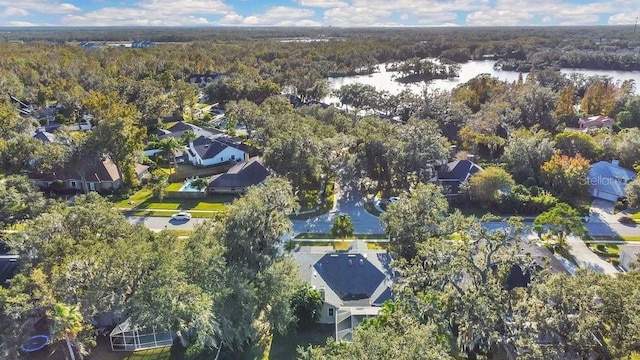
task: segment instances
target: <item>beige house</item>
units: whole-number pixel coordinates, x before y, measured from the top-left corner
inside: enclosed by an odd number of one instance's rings
[[[51,188],[54,183],[62,183],[62,188],[59,190],[73,190],[86,191],[109,192],[119,189],[122,185],[122,180],[119,175],[116,167],[112,160],[107,157],[101,159],[92,163],[78,164],[70,164],[63,168],[56,169],[50,172],[38,174],[34,173],[29,175],[33,183],[40,188]],[[134,168],[139,179],[148,174],[148,166],[139,164]]]

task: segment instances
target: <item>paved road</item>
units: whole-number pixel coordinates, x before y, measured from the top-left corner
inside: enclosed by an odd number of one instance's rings
[[[137,224],[142,224],[146,227],[150,229],[155,231],[168,230],[193,230],[196,225],[202,223],[207,219],[193,218],[187,221],[178,221],[174,220],[169,217],[146,217],[130,216],[126,218],[130,223]]]
[[[354,233],[361,234],[378,234],[385,233],[382,224],[377,217],[367,212],[364,207],[364,199],[355,183],[350,183],[343,185],[336,184],[336,193],[337,203],[334,209],[329,212],[318,217],[306,220],[292,220],[295,234],[306,232],[317,233],[329,233],[334,219],[337,215],[345,213],[350,216],[354,226]]]

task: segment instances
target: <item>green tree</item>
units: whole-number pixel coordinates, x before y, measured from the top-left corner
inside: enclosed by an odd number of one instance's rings
[[[200,190],[206,189],[208,187],[209,183],[207,179],[205,178],[197,178],[191,182],[191,185],[199,189]]]
[[[125,184],[131,185],[132,180],[124,175],[124,166],[133,167],[136,161],[141,154],[144,147],[143,141],[146,137],[146,130],[138,126],[137,116],[132,109],[122,108],[124,109],[113,109],[111,114],[118,117],[101,119],[98,124],[92,131],[91,136],[93,144],[99,144],[99,148],[103,150],[111,159],[117,168],[119,176]]]
[[[268,178],[261,187],[251,187],[244,196],[234,201],[227,211],[222,237],[226,248],[226,258],[229,265],[241,269],[245,269],[251,273],[256,273],[264,270],[270,266],[276,257],[282,236],[290,231],[292,226],[288,214],[298,208],[290,185],[287,181],[280,178]]]
[[[546,236],[547,240],[553,244],[559,250],[567,249],[568,245],[566,242],[566,237],[572,235],[581,236],[585,235],[587,231],[582,219],[577,210],[565,203],[559,203],[549,210],[542,213],[535,218],[534,223],[534,230],[541,236]]]
[[[554,148],[550,134],[546,131],[534,128],[530,129],[518,129],[511,135],[503,153],[501,160],[506,163],[506,169],[518,183],[531,182],[538,183],[540,176],[540,169],[543,163],[547,162],[553,154]]]
[[[527,242],[521,235],[522,227],[521,220],[513,219],[507,227],[499,231],[490,231],[483,226],[480,220],[473,218],[466,218],[455,212],[445,222],[446,231],[420,244],[416,260],[401,267],[403,279],[395,289],[397,303],[402,311],[411,314],[419,314],[418,318],[424,320],[428,319],[438,326],[440,336],[450,339],[453,357],[476,358],[482,356],[493,358],[497,349],[508,347],[524,335],[511,325],[509,320],[513,315],[513,307],[518,299],[517,290],[507,287],[507,278],[514,268],[533,275],[534,265],[531,259],[522,255],[521,247]],[[489,217],[482,221],[491,221]]]
[[[354,231],[354,227],[350,217],[348,214],[340,214],[334,218],[333,224],[330,231],[332,235],[341,239],[344,239],[352,235]]]
[[[159,149],[163,151],[163,152],[167,157],[171,157],[173,161],[173,173],[175,174],[177,170],[177,165],[176,152],[184,146],[175,138],[173,137],[168,137],[159,141],[158,144]]]
[[[76,360],[76,355],[72,345],[73,343],[78,350],[82,359],[82,346],[76,341],[78,334],[83,330],[83,320],[82,315],[76,306],[59,303],[55,303],[49,315],[53,321],[53,333],[55,337],[60,340],[65,340],[69,354],[72,360]]]
[[[629,207],[635,208],[640,207],[640,178],[636,178],[627,184],[625,191],[625,193],[628,203]]]
[[[558,149],[562,154],[573,158],[579,154],[585,158],[591,160],[595,160],[599,155],[601,150],[598,147],[593,137],[587,133],[575,131],[566,131],[557,134],[554,139],[556,149]]]
[[[291,306],[296,319],[296,328],[299,330],[306,330],[312,328],[320,318],[322,308],[323,300],[319,291],[312,288],[308,283],[304,283],[297,287],[291,299]]]
[[[489,203],[495,203],[498,195],[503,192],[508,192],[515,184],[515,183],[511,175],[502,168],[494,167],[488,167],[481,171],[475,174],[468,180],[469,184],[468,185],[469,193],[475,201]]]
[[[33,186],[25,176],[14,175],[6,178],[0,181],[0,197],[3,201],[0,201],[0,225],[6,226],[15,224],[26,220],[35,218],[45,211],[46,201],[41,191]]]
[[[386,232],[391,242],[391,250],[403,259],[410,260],[415,257],[418,251],[419,244],[438,234],[441,229],[442,219],[446,217],[448,210],[448,203],[440,188],[433,184],[418,184],[409,196],[401,196],[399,201],[389,205],[386,212],[380,217],[386,224]]]
[[[163,201],[163,200],[167,195],[168,184],[167,180],[160,180],[153,186],[152,191],[153,196],[161,202]]]

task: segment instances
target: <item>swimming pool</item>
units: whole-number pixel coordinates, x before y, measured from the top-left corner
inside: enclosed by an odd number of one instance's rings
[[[192,180],[190,180],[186,182],[185,183],[179,190],[179,192],[201,192],[205,190],[203,188],[202,190],[194,186],[192,186]]]

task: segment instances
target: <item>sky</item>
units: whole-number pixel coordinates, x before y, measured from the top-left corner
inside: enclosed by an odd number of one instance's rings
[[[634,24],[640,16],[640,0],[312,0],[0,0],[0,27],[9,26],[332,26],[336,27],[407,26],[515,26],[548,25],[613,25]]]

